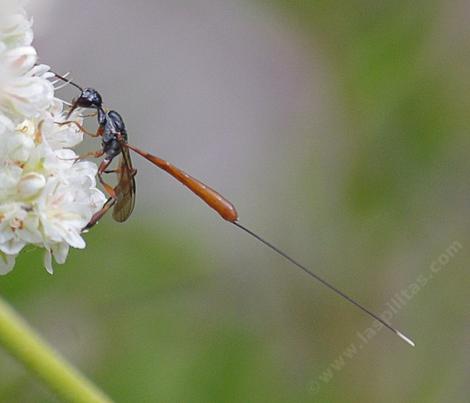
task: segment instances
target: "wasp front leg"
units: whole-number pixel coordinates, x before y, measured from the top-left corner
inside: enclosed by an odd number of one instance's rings
[[[74,125],[75,126],[81,131],[87,135],[94,138],[102,136],[103,132],[103,128],[100,126],[95,133],[89,131],[81,124],[76,121],[70,120],[62,122],[54,122],[60,126],[70,125]]]

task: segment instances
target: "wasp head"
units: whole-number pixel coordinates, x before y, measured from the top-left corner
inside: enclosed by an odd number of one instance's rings
[[[79,97],[74,100],[72,107],[68,114],[68,118],[77,107],[83,108],[90,108],[97,109],[99,112],[102,108],[102,98],[100,94],[95,89],[91,88],[86,88],[82,90],[82,91]]]

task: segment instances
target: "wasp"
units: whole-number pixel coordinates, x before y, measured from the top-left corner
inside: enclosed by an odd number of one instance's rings
[[[227,221],[236,222],[238,218],[238,214],[233,204],[216,191],[167,161],[140,149],[128,143],[128,133],[123,119],[119,113],[113,110],[106,110],[103,106],[103,101],[99,92],[92,88],[83,88],[74,83],[69,83],[81,90],[81,94],[73,102],[67,116],[67,120],[77,108],[88,108],[96,111],[98,126],[96,133],[91,133],[76,121],[65,120],[61,125],[73,124],[77,126],[84,132],[93,137],[101,137],[101,150],[86,154],[97,158],[104,157],[98,168],[97,176],[109,198],[101,209],[92,218],[84,229],[88,229],[95,225],[106,213],[113,206],[113,218],[120,223],[126,221],[132,213],[135,205],[136,186],[134,178],[137,172],[133,167],[129,150],[132,150],[172,176],[198,196]],[[103,173],[117,172],[118,178],[117,184],[114,188],[103,179]],[[111,163],[119,154],[120,160],[116,170],[107,170]],[[65,77],[55,74],[58,78],[68,81]]]
[[[68,113],[67,120],[77,108],[95,109],[99,127],[95,133],[90,133],[81,125],[77,122],[68,120],[59,124],[75,124],[84,132],[93,137],[101,137],[101,150],[87,154],[97,157],[104,157],[98,168],[98,178],[109,197],[101,209],[92,218],[84,229],[89,229],[97,223],[112,206],[113,208],[113,218],[119,222],[125,221],[131,214],[134,208],[136,191],[135,178],[137,171],[133,168],[130,155],[130,150],[142,156],[156,166],[167,172],[198,196],[220,215],[225,220],[233,224],[281,256],[313,278],[382,324],[410,345],[415,346],[414,342],[387,322],[342,291],[337,288],[310,269],[296,260],[279,248],[266,240],[245,226],[239,223],[238,214],[233,204],[216,191],[165,160],[140,149],[128,143],[128,134],[123,119],[118,112],[104,109],[102,98],[98,91],[92,88],[83,88],[64,77],[54,73],[57,78],[74,86],[81,91],[80,96],[74,100]],[[113,187],[104,181],[102,174],[116,172],[118,176],[117,186]],[[109,164],[120,154],[120,161],[116,170],[108,170]]]

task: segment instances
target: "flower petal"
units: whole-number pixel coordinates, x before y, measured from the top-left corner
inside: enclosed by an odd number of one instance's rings
[[[0,275],[4,275],[10,272],[13,268],[15,264],[15,260],[16,256],[14,255],[7,255],[1,252],[0,253]]]

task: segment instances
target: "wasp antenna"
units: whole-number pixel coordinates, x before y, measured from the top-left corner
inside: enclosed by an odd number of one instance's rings
[[[69,72],[64,75],[60,75],[55,72],[51,70],[51,73],[54,74],[55,77],[65,82],[65,85],[69,84],[75,87],[81,91],[83,91],[83,88],[74,82],[67,78],[67,76],[71,73]],[[60,88],[62,88],[61,86]]]
[[[55,85],[60,82],[62,82],[62,80],[58,79],[51,82],[53,83],[51,84]],[[70,74],[70,72],[68,72],[62,75],[64,76],[62,77],[67,78]],[[54,76],[56,74],[52,72],[51,72]],[[65,83],[66,86],[69,83]]]
[[[68,78],[68,76],[72,73],[68,72],[62,75],[63,78]],[[60,79],[59,79],[54,81],[55,82],[64,81]],[[54,75],[55,75],[57,74],[51,71],[50,72]]]
[[[71,82],[63,82],[65,83],[61,83],[61,84],[56,86],[55,89],[57,91],[61,89],[66,87]],[[55,86],[56,84],[60,82],[59,80],[55,80],[55,81],[51,83]]]
[[[379,322],[413,347],[416,345],[413,341],[398,330],[393,327],[388,323],[343,292],[328,282],[308,268],[295,260],[280,249],[264,239],[237,221],[233,221],[232,223],[250,235],[281,256],[313,278],[346,300],[351,303],[371,317]]]

